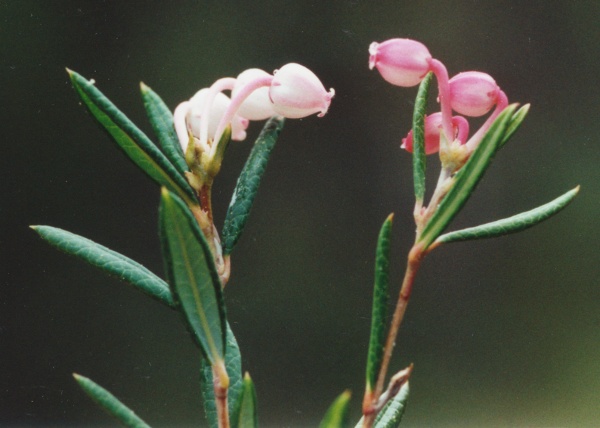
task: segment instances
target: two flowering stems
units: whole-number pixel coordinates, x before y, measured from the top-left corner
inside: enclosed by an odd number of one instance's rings
[[[333,88],[327,91],[316,75],[304,66],[290,62],[271,74],[259,69],[249,69],[234,77],[221,78],[178,105],[172,113],[156,93],[142,83],[141,90],[148,116],[161,145],[162,151],[89,81],[69,69],[72,83],[91,114],[107,131],[119,147],[135,164],[162,188],[159,215],[159,227],[167,281],[158,277],[138,263],[116,252],[70,232],[48,226],[33,226],[37,233],[53,245],[125,281],[156,300],[181,313],[193,339],[202,353],[201,383],[206,415],[211,427],[257,427],[256,396],[250,375],[242,376],[239,348],[227,320],[223,292],[231,274],[231,252],[243,229],[268,160],[285,118],[294,119],[327,112],[334,94]],[[516,131],[526,116],[529,106],[508,105],[508,98],[490,75],[475,71],[459,73],[451,78],[442,62],[433,58],[424,44],[408,39],[393,39],[370,45],[369,68],[376,68],[387,82],[400,87],[419,86],[411,129],[402,140],[401,147],[412,154],[415,198],[414,215],[416,231],[415,243],[409,252],[405,274],[390,326],[386,329],[392,216],[385,221],[380,233],[377,247],[372,322],[360,427],[395,428],[400,422],[408,396],[408,382],[413,366],[397,372],[385,386],[393,349],[412,291],[416,275],[426,254],[443,243],[505,235],[533,226],[563,209],[577,195],[578,187],[542,206],[509,218],[458,231],[442,234],[469,197],[496,153]],[[220,235],[214,222],[211,197],[212,188],[230,141],[244,141],[249,122],[269,119],[260,134],[240,175]],[[97,402],[126,426],[143,427],[149,426],[105,389],[84,376],[74,375],[77,382]],[[350,396],[346,391],[336,399],[325,415],[320,427],[334,428],[343,426]],[[439,178],[429,200],[425,203],[425,177],[426,155],[438,154],[441,164]],[[427,96],[435,76],[437,84],[439,111],[427,114]],[[489,115],[477,132],[470,132],[468,118]]]

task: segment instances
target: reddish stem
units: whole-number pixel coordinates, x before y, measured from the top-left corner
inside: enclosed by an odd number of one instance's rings
[[[363,428],[371,428],[377,413],[373,409],[383,390],[386,376],[398,333],[410,298],[415,278],[424,255],[423,251],[420,245],[415,245],[411,250],[408,257],[407,266],[403,282],[386,342],[381,366],[376,383],[375,388],[372,394],[371,409],[365,409],[364,416]]]
[[[212,206],[211,197],[211,193],[212,183],[210,184],[204,184],[200,190],[199,197],[201,209],[207,214],[207,217],[211,224],[213,223]]]
[[[213,389],[214,391],[216,408],[218,420],[218,428],[229,428],[230,426],[228,407],[227,403],[228,389],[227,387],[223,387],[221,380],[221,375],[218,369],[213,366]]]

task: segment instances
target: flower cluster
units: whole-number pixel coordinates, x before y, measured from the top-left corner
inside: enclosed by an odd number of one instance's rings
[[[241,141],[246,138],[246,129],[250,121],[264,120],[277,114],[287,118],[301,118],[316,113],[321,117],[325,114],[335,93],[333,89],[328,92],[315,74],[304,66],[294,63],[288,63],[272,74],[256,68],[246,70],[234,78],[229,77],[218,79],[208,88],[201,89],[189,100],[178,105],[174,112],[174,125],[179,140],[186,157],[192,141],[195,150],[208,156],[208,159],[213,159],[226,129],[231,125],[231,140]],[[231,98],[225,95],[222,91],[231,91]]]
[[[464,159],[469,156],[499,113],[508,105],[508,99],[490,75],[476,71],[462,72],[449,79],[445,66],[438,60],[433,58],[425,45],[415,40],[395,38],[381,43],[373,42],[369,49],[369,67],[377,69],[385,80],[394,85],[406,87],[418,85],[429,72],[433,72],[437,78],[441,111],[425,117],[425,150],[427,155],[441,151],[442,162],[446,159],[452,164],[452,158],[460,157]],[[480,117],[491,111],[495,107],[493,112],[479,130],[468,139],[469,126],[465,117]],[[412,153],[412,130],[403,141],[402,147]],[[452,110],[459,114],[452,117]]]

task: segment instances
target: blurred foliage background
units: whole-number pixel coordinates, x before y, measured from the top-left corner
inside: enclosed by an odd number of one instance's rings
[[[582,193],[565,212],[533,229],[501,239],[449,245],[430,254],[420,273],[392,363],[397,370],[414,361],[412,393],[403,426],[593,426],[600,420],[600,324],[598,154],[600,3],[596,1],[334,1],[20,1],[0,1],[0,122],[2,126],[1,282],[0,287],[0,426],[109,425],[112,421],[77,388],[70,374],[76,371],[107,387],[153,426],[195,426],[204,424],[198,386],[199,354],[176,313],[46,245],[27,226],[44,223],[81,234],[131,257],[162,276],[157,229],[158,188],[125,159],[80,105],[64,71],[67,66],[96,81],[99,88],[148,133],[138,82],[145,81],[172,107],[221,76],[234,76],[250,66],[271,71],[290,61],[309,66],[337,94],[326,117],[288,121],[272,158],[245,233],[233,255],[233,275],[226,292],[229,315],[241,347],[245,367],[256,382],[262,426],[315,426],[331,401],[346,387],[354,391],[352,418],[359,418],[368,338],[375,243],[379,227],[389,212],[396,212],[392,274],[395,297],[413,235],[411,158],[398,147],[409,128],[416,90],[393,87],[367,68],[369,43],[395,37],[420,39],[451,73],[474,69],[491,73],[512,101],[533,104],[522,129],[498,156],[474,196],[451,228],[478,224],[538,206],[581,183]],[[216,218],[222,222],[237,176],[261,125],[253,125],[247,142],[231,145],[215,187]]]

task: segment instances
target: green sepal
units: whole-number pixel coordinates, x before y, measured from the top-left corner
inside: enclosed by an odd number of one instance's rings
[[[284,123],[284,118],[276,116],[268,120],[256,141],[252,150],[238,179],[226,216],[222,233],[223,253],[226,255],[230,254],[238,240],[242,232],[247,220],[262,177],[266,169],[267,163]]]
[[[420,84],[415,103],[413,115],[413,125],[412,129],[413,137],[413,169],[414,191],[416,200],[422,202],[424,198],[425,192],[426,161],[425,142],[425,133],[424,129],[428,95],[433,73],[429,72]]]
[[[182,176],[185,176],[185,172],[190,170],[185,161],[185,157],[174,128],[173,114],[158,94],[142,82],[140,84],[141,94],[148,118],[151,124],[165,155],[176,168]]]
[[[211,168],[212,169],[211,174],[213,177],[217,175],[220,170],[221,166],[226,150],[229,145],[231,141],[232,131],[232,126],[228,125],[225,129],[215,149],[214,157],[212,162],[219,166]]]
[[[88,378],[77,374],[73,374],[74,378],[87,395],[101,407],[125,426],[132,428],[149,428],[151,427],[135,414],[136,413],[122,403],[113,395],[108,391]]]
[[[257,405],[257,400],[256,391],[253,382],[248,373],[246,373],[243,380],[243,387],[241,396],[237,404],[237,410],[235,413],[235,419],[232,419],[232,428],[258,428]]]
[[[448,192],[439,205],[437,209],[424,228],[422,233],[419,237],[417,243],[421,245],[424,251],[440,235],[469,198],[488,167],[500,146],[517,105],[515,104],[509,106],[500,113],[466,163],[454,176]]]
[[[230,417],[232,421],[237,419],[238,402],[242,391],[242,380],[243,382],[240,350],[234,335],[228,323],[227,324],[226,348],[225,363],[226,369],[229,376],[230,383],[228,391],[228,406]],[[200,383],[205,414],[210,428],[218,428],[218,423],[213,384],[213,374],[211,366],[207,360],[203,358],[201,362]]]
[[[144,133],[138,128],[100,91],[95,87],[93,83],[72,70],[68,70],[73,86],[90,112],[114,140],[119,148],[143,171],[158,184],[166,187],[182,198],[189,204],[195,204],[197,199],[193,190],[175,167]]]
[[[378,414],[374,422],[374,428],[397,428],[400,424],[403,415],[405,411],[409,393],[409,384],[407,381],[401,388],[394,398],[388,402]]]
[[[531,227],[547,219],[556,214],[567,206],[575,197],[579,191],[579,186],[578,186],[550,202],[529,211],[518,214],[511,217],[499,220],[478,226],[464,229],[444,234],[437,238],[436,243],[447,243],[477,239],[492,238],[518,232]]]
[[[366,370],[366,387],[367,393],[372,392],[376,384],[382,361],[387,329],[387,313],[389,297],[389,272],[390,250],[390,241],[392,229],[393,217],[391,213],[384,222],[379,234],[376,253],[375,266],[375,274],[373,298],[371,329]]]
[[[159,215],[161,241],[167,274],[171,291],[178,306],[180,306],[190,332],[205,356],[213,366],[224,360],[226,345],[226,311],[219,277],[214,262],[212,253],[194,217],[183,201],[163,187],[162,191]]]
[[[324,417],[319,426],[319,428],[342,428],[348,426],[348,415],[349,403],[351,398],[351,394],[349,390],[346,390],[335,399],[328,409]]]
[[[124,281],[151,297],[171,307],[175,306],[172,294],[167,283],[143,266],[131,259],[79,235],[57,228],[49,226],[30,226],[43,239],[53,246],[66,253],[74,256]]]

